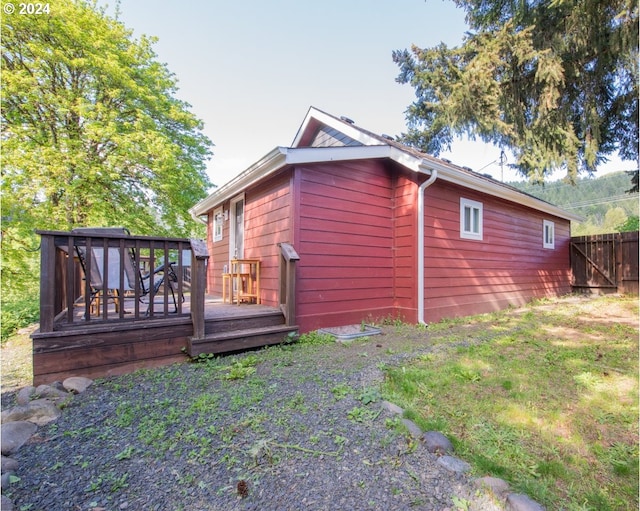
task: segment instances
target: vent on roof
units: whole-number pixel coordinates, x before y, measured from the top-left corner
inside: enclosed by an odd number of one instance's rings
[[[441,158],[441,160],[449,164],[453,163],[451,161],[451,160],[443,158]]]
[[[385,134],[381,134],[382,138],[393,141],[395,139],[389,135]]]
[[[462,168],[471,172],[473,172],[473,169],[467,166],[462,166]]]
[[[354,121],[351,119],[345,116],[341,116],[340,118],[341,120],[350,124],[354,124]]]

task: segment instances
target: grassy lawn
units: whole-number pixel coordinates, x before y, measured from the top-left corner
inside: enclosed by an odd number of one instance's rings
[[[401,366],[387,369],[383,391],[384,397],[405,408],[407,416],[426,430],[439,430],[450,437],[459,456],[472,463],[476,475],[490,475],[506,479],[514,490],[527,494],[550,509],[583,510],[638,510],[638,298],[602,298],[589,300],[579,299],[556,302],[538,302],[524,309],[443,322],[428,326],[431,339],[444,347],[456,341],[458,348],[435,350]]]

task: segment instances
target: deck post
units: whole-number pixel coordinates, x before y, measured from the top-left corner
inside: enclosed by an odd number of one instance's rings
[[[55,283],[56,263],[56,250],[54,237],[49,235],[41,234],[41,250],[40,273],[40,332],[53,332],[54,327],[56,292]]]
[[[205,326],[204,301],[206,285],[206,273],[207,261],[209,257],[206,245],[202,240],[190,239],[193,257],[192,262],[191,302],[191,315],[193,326],[193,339],[203,339],[205,336]]]
[[[300,258],[293,246],[287,243],[279,243],[281,253],[280,264],[280,297],[279,299],[280,307],[285,317],[285,324],[290,327],[296,323],[296,263]]]

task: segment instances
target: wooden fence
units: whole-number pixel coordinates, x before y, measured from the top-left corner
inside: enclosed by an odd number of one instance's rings
[[[638,281],[639,277],[638,266],[639,257],[638,231],[609,234],[572,237],[570,252],[573,280],[572,285],[575,291],[591,293],[627,293],[638,294]]]

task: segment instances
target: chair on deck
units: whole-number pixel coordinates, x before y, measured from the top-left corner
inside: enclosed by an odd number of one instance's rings
[[[171,262],[162,264],[154,269],[153,273],[143,273],[135,257],[135,252],[131,249],[124,248],[122,260],[124,279],[122,287],[120,283],[121,267],[121,250],[115,246],[107,248],[106,280],[104,275],[105,265],[105,248],[101,245],[91,245],[91,258],[87,254],[87,247],[76,243],[75,249],[83,271],[90,284],[90,302],[92,306],[96,303],[98,314],[100,309],[100,299],[113,300],[118,313],[124,296],[119,296],[120,289],[126,292],[135,291],[136,279],[139,283],[138,298],[141,303],[147,304],[147,310],[145,315],[149,315],[151,308],[154,304],[150,299],[144,300],[151,295],[151,289],[153,285],[153,296],[163,295],[162,291],[165,287],[165,279],[174,307],[174,312],[178,311],[177,300],[173,286],[178,279]],[[98,236],[105,235],[131,235],[126,228],[75,228],[72,233]],[[86,267],[89,260],[90,268]]]

